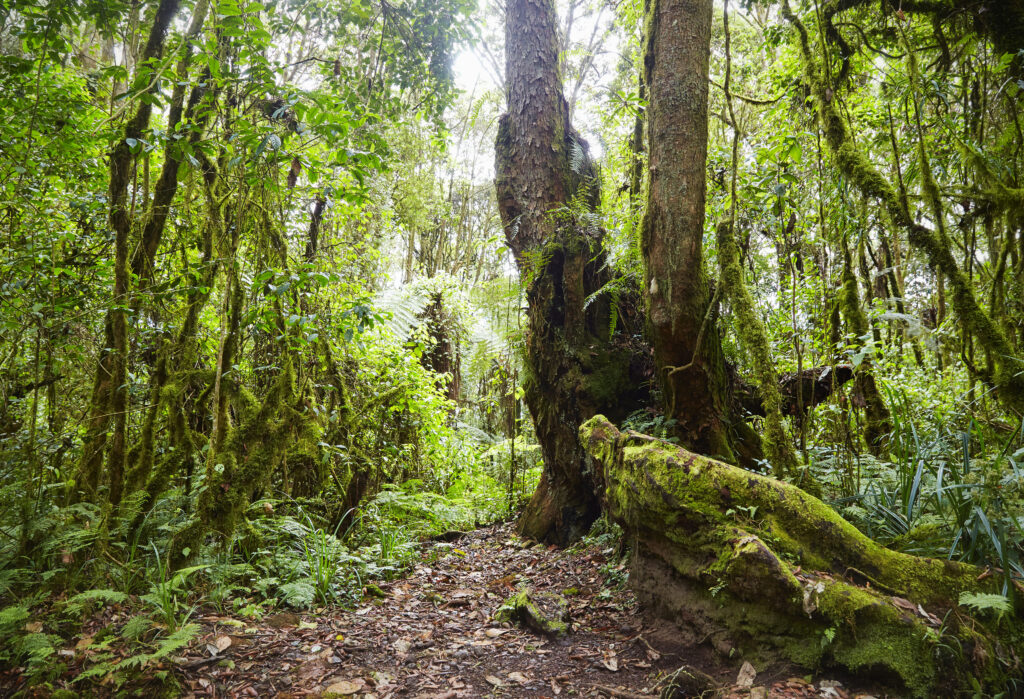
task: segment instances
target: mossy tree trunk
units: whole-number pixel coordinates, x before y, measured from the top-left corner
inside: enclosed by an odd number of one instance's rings
[[[558,69],[557,17],[552,0],[509,0],[506,5],[506,87],[509,111],[500,119],[496,148],[496,191],[506,238],[527,288],[528,318],[525,353],[526,368],[525,397],[532,414],[544,461],[543,479],[518,524],[521,535],[559,545],[570,542],[586,532],[600,511],[591,480],[582,468],[584,455],[576,432],[582,421],[599,411],[610,410],[624,416],[629,406],[627,395],[637,390],[629,375],[629,352],[611,346],[609,308],[602,298],[586,305],[585,301],[607,281],[601,243],[603,233],[590,217],[599,197],[597,181],[584,142],[571,125]]]
[[[717,252],[719,265],[719,282],[734,311],[736,332],[753,366],[764,415],[763,449],[778,476],[795,475],[797,467],[796,454],[784,427],[781,409],[782,397],[766,329],[744,280],[740,248],[736,238],[737,183],[738,179],[740,131],[736,118],[731,89],[732,67],[728,4],[726,0],[723,13],[726,61],[726,68],[724,88],[729,118],[733,130],[731,154],[730,206],[728,219],[716,225]],[[803,407],[802,383],[797,383],[797,402],[799,407]]]
[[[647,112],[648,125],[649,181],[647,207],[642,223],[641,250],[644,259],[649,331],[654,349],[666,414],[675,419],[683,441],[693,450],[736,462],[736,440],[729,400],[730,387],[718,332],[715,327],[716,304],[704,268],[702,249],[704,227],[708,125],[708,74],[712,9],[711,0],[649,0],[644,55],[644,81],[649,97]]]
[[[130,281],[129,266],[129,240],[132,230],[131,205],[128,194],[133,165],[130,142],[138,142],[148,129],[153,109],[150,101],[142,100],[125,126],[124,137],[118,140],[110,153],[109,222],[114,234],[114,286],[111,304],[104,321],[104,340],[97,363],[81,460],[78,466],[77,488],[88,500],[96,501],[100,487],[105,483],[108,487],[107,499],[116,506],[123,491],[127,434],[127,362],[128,336],[127,307]],[[146,44],[141,57],[141,63],[157,62],[162,55],[167,34],[180,5],[179,0],[161,0],[156,9]],[[157,90],[155,82],[146,92]],[[73,493],[72,498],[77,499],[79,493]],[[108,465],[104,470],[104,456]]]
[[[860,675],[875,674],[900,686],[899,693],[920,696],[950,695],[977,677],[985,687],[997,688],[1021,673],[1024,639],[1020,626],[1022,601],[1018,588],[1010,585],[1015,609],[1001,618],[979,618],[956,606],[962,592],[998,592],[1001,581],[971,566],[951,561],[915,557],[885,549],[862,534],[821,501],[791,485],[689,452],[681,447],[634,432],[622,433],[600,415],[581,427],[581,437],[602,483],[606,513],[622,525],[633,542],[631,580],[641,601],[654,612],[676,622],[694,641],[705,639],[730,658],[737,651],[760,668],[779,660],[814,669],[823,665],[844,667]],[[945,653],[944,649],[958,646],[962,652]]]
[[[868,351],[857,370],[855,376],[857,394],[863,402],[866,423],[864,436],[868,449],[876,456],[883,454],[886,450],[888,438],[892,430],[891,415],[882,398],[874,376],[872,353]],[[857,280],[852,269],[851,257],[847,243],[844,240],[844,263],[842,279],[843,283],[840,292],[842,313],[848,330],[859,347],[863,347],[870,332],[868,318],[862,307],[857,285]]]

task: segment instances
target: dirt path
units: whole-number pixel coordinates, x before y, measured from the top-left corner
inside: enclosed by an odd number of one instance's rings
[[[705,648],[681,647],[675,634],[661,624],[644,622],[629,591],[608,592],[600,569],[612,550],[559,551],[528,545],[512,537],[508,527],[495,527],[471,533],[452,544],[436,544],[427,549],[409,576],[382,587],[386,596],[353,610],[323,615],[273,614],[257,624],[225,617],[203,616],[204,636],[176,671],[194,696],[240,697],[349,695],[367,698],[412,697],[453,698],[460,697],[659,696],[680,666],[695,667],[708,674],[720,688],[718,696],[824,697],[838,699],[855,696],[841,688],[777,676],[757,676],[753,690],[727,687],[735,682],[740,663],[722,661]],[[546,639],[520,628],[494,623],[490,614],[521,585],[564,595],[569,600],[572,633],[563,640]]]

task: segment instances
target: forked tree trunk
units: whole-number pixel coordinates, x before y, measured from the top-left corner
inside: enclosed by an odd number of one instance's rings
[[[608,305],[600,300],[585,306],[586,299],[606,281],[601,250],[602,231],[587,217],[598,201],[597,183],[585,144],[571,126],[558,70],[557,24],[553,0],[509,0],[506,4],[506,83],[509,111],[500,119],[496,148],[496,191],[506,238],[527,288],[528,308],[525,397],[532,414],[544,461],[543,479],[518,524],[522,535],[550,543],[567,544],[586,532],[600,511],[591,480],[582,470],[584,454],[577,435],[578,425],[598,411],[613,411],[624,417],[630,402],[623,397],[637,388],[629,376],[629,352],[610,347]]]
[[[811,668],[837,666],[894,683],[900,696],[951,696],[977,678],[989,690],[1005,686],[1010,678],[1021,676],[1024,653],[1020,588],[1009,586],[1015,612],[972,615],[957,605],[962,592],[999,592],[1000,576],[986,576],[979,568],[951,561],[915,557],[885,549],[862,534],[822,502],[791,485],[689,452],[672,444],[633,432],[622,433],[600,415],[581,427],[581,436],[601,483],[607,514],[622,525],[632,543],[631,581],[641,601],[653,612],[675,622],[695,642],[705,639],[730,658],[737,652],[760,670],[777,660]]]

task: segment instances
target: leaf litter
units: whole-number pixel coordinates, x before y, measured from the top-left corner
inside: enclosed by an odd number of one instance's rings
[[[808,680],[792,677],[792,668],[777,668],[751,676],[755,668],[741,659],[718,656],[706,645],[693,644],[665,621],[643,617],[630,590],[609,587],[600,570],[611,550],[594,547],[562,550],[519,540],[507,523],[471,532],[455,542],[427,545],[407,577],[379,585],[385,596],[369,596],[354,609],[328,608],[300,614],[283,610],[256,621],[223,613],[197,614],[194,620],[203,630],[181,655],[152,670],[174,673],[186,697],[329,697],[451,699],[479,697],[612,697],[619,698],[688,696],[671,688],[681,672],[702,677],[707,687],[704,696],[854,699],[873,696],[848,690],[840,681],[825,679],[816,686]],[[559,596],[567,610],[569,633],[564,636],[541,635],[515,624],[495,621],[494,614],[508,598],[523,588],[538,596]],[[45,696],[30,689],[24,696]]]

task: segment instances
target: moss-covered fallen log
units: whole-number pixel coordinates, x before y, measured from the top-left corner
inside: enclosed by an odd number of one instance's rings
[[[994,689],[1021,675],[1024,641],[1020,625],[1022,605],[1018,587],[1010,586],[1014,610],[998,620],[995,615],[971,615],[956,603],[964,592],[998,592],[997,576],[984,576],[979,569],[961,563],[916,557],[885,549],[866,537],[821,501],[788,484],[688,452],[672,444],[633,432],[622,433],[600,415],[584,423],[580,433],[593,469],[603,486],[606,512],[623,526],[634,545],[630,579],[640,599],[655,613],[675,621],[696,640],[706,640],[731,657],[737,652],[757,665],[783,660],[809,668],[837,666],[889,680],[910,694],[925,696],[940,690],[970,686],[971,677]]]

